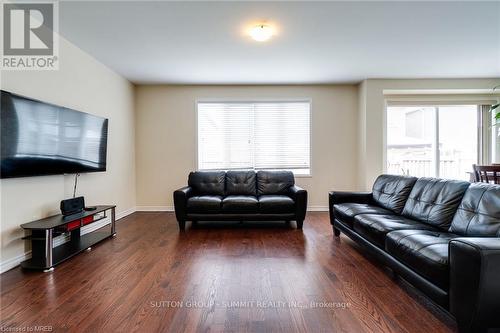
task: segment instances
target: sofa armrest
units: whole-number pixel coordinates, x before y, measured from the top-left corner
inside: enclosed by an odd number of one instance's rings
[[[371,192],[366,192],[344,191],[330,191],[329,194],[329,212],[330,220],[332,225],[334,224],[334,220],[333,205],[343,203],[363,203],[367,204],[372,203],[373,198]]]
[[[372,202],[372,192],[362,192],[340,191],[330,191],[329,194],[329,201],[331,205],[341,203],[365,203],[367,204]]]
[[[188,220],[187,219],[187,201],[190,196],[191,196],[193,191],[191,187],[187,186],[174,191],[173,197],[174,195],[174,203],[176,218],[179,222]]]
[[[295,185],[289,188],[289,196],[294,200],[295,204],[295,210],[296,220],[299,221],[303,221],[305,218],[307,207],[307,191],[298,186]]]
[[[456,318],[460,331],[469,332],[474,332],[493,327],[500,327],[500,280],[500,238],[458,238],[450,241],[449,248],[450,274],[450,311]]]

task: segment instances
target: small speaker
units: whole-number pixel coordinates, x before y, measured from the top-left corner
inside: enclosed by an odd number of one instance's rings
[[[83,211],[84,207],[85,207],[84,198],[82,195],[81,197],[79,197],[63,200],[61,202],[60,207],[62,215],[66,216],[78,213]]]

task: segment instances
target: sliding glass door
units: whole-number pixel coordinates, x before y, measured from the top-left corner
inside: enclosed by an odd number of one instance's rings
[[[480,130],[479,121],[479,110],[477,105],[456,105],[440,106],[391,106],[387,108],[387,172],[394,174],[406,174],[421,177],[436,177],[469,180],[472,169],[472,164],[478,163]]]
[[[480,134],[478,120],[478,110],[477,106],[443,106],[438,108],[439,122],[439,128],[438,132],[439,142],[439,170],[438,177],[453,179],[460,179],[469,180],[473,164],[478,164],[479,150],[478,138]]]

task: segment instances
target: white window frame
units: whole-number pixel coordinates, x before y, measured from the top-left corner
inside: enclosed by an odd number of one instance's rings
[[[387,116],[388,108],[394,106],[434,106],[469,105],[478,106],[478,126],[482,128],[478,128],[478,145],[477,149],[478,153],[478,163],[487,164],[491,162],[491,153],[489,144],[483,145],[484,141],[491,142],[491,130],[489,130],[489,126],[491,126],[491,121],[488,120],[488,117],[484,117],[484,112],[482,115],[480,109],[481,105],[491,105],[498,103],[498,99],[493,98],[489,99],[463,99],[443,99],[439,98],[386,98],[384,101],[383,128],[383,173],[387,173]],[[435,121],[435,127],[435,133],[439,133],[439,121]]]
[[[304,98],[263,98],[247,99],[219,98],[204,98],[196,99],[194,104],[195,120],[195,169],[196,171],[200,171],[198,155],[199,151],[198,142],[199,144],[198,135],[198,104],[203,103],[274,103],[272,102],[283,103],[290,102],[288,103],[300,102],[309,103],[309,173],[306,174],[302,173],[297,174],[294,172],[295,178],[312,178],[313,176],[313,137],[312,125],[313,119],[313,100],[309,97]]]

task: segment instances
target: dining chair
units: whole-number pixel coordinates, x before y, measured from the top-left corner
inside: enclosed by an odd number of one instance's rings
[[[473,164],[473,169],[475,176],[477,182],[500,184],[500,165],[477,165]]]

